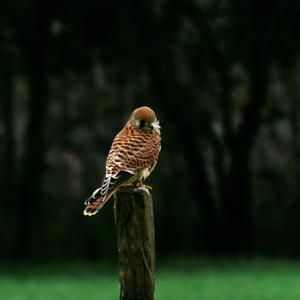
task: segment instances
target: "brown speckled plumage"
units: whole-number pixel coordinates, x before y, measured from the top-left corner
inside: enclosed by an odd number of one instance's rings
[[[118,133],[113,142],[106,162],[106,174],[101,187],[95,191],[91,197],[86,200],[85,204],[87,205],[83,214],[90,216],[96,214],[103,206],[116,190],[125,184],[143,180],[148,177],[155,167],[160,149],[160,130],[159,123],[156,118],[154,111],[148,107],[141,107],[134,110],[124,128]]]

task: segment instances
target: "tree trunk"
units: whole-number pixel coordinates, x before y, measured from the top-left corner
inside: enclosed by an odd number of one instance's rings
[[[0,79],[0,96],[2,104],[1,106],[2,110],[2,114],[1,116],[3,121],[4,135],[4,151],[3,180],[2,195],[5,200],[3,205],[7,205],[7,209],[10,209],[11,203],[14,203],[15,189],[15,152],[14,129],[14,76],[13,55],[7,50],[2,50],[1,57],[1,71],[2,71]],[[9,212],[13,212],[12,208]]]
[[[20,213],[19,220],[19,235],[17,241],[16,254],[16,258],[36,258],[39,252],[47,250],[45,234],[45,224],[43,214],[42,185],[45,168],[46,138],[45,132],[46,128],[46,118],[49,106],[48,85],[47,81],[48,71],[48,49],[50,41],[49,26],[49,16],[43,7],[36,1],[34,4],[34,9],[27,30],[24,34],[25,37],[21,45],[23,62],[28,81],[28,88],[30,96],[28,106],[28,121],[25,135],[23,161],[20,186],[19,209]]]
[[[115,203],[114,208],[117,239],[118,251],[120,266],[120,282],[121,286],[120,297],[121,300],[150,300],[154,299],[155,272],[155,252],[154,227],[152,197],[142,189],[136,190],[122,190],[115,195]]]
[[[225,222],[224,227],[227,246],[229,252],[240,252],[251,253],[252,250],[253,228],[250,208],[253,202],[252,191],[252,183],[251,164],[252,154],[262,121],[262,113],[267,99],[268,81],[268,64],[261,55],[259,49],[254,48],[248,63],[249,79],[249,100],[243,111],[243,118],[236,135],[233,140],[231,153],[232,157],[229,176],[227,183],[227,190],[224,196],[224,208]]]
[[[8,222],[17,223],[17,213],[14,205],[16,198],[16,168],[15,145],[15,118],[14,111],[15,107],[14,88],[15,81],[14,74],[15,69],[14,62],[14,57],[10,50],[3,47],[5,49],[1,49],[1,59],[0,91],[1,107],[0,106],[1,114],[1,124],[3,127],[3,145],[1,142],[1,149],[3,146],[3,155],[1,152],[1,171],[0,180],[2,184],[0,193],[2,201],[1,218],[3,224],[8,224]],[[0,251],[0,256],[11,256],[11,251],[8,250],[14,246],[15,230],[13,226],[9,231],[4,230],[1,236],[2,244]]]

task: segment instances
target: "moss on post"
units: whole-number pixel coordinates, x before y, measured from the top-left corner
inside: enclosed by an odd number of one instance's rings
[[[119,260],[120,264],[120,300],[154,300],[155,272],[155,251],[154,230],[153,209],[152,198],[148,191],[143,188],[138,189],[129,189],[118,191],[115,195],[114,209]]]

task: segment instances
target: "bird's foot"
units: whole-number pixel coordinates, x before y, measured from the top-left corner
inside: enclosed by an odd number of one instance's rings
[[[152,188],[151,186],[145,185],[140,179],[136,184],[136,188],[132,191],[142,194],[146,194],[150,195],[149,189],[150,191]]]
[[[149,190],[152,190],[152,187],[148,185],[145,185],[142,181],[138,181],[136,185],[136,187],[141,188],[145,188]]]

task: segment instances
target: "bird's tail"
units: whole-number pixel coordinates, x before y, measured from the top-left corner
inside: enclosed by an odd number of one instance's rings
[[[94,196],[89,197],[85,202],[86,207],[84,210],[83,214],[86,216],[92,216],[96,214],[104,205],[109,199],[111,197],[112,193],[109,193],[96,199],[92,197]]]

